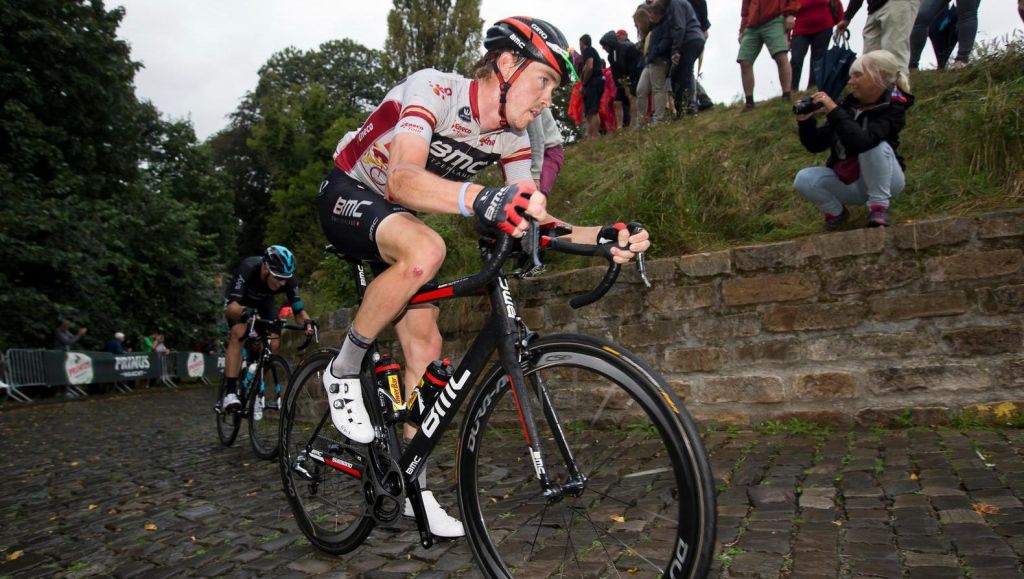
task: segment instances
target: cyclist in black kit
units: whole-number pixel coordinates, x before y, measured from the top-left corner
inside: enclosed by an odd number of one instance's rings
[[[318,200],[322,228],[328,240],[349,257],[376,262],[376,272],[337,356],[323,378],[335,427],[352,442],[366,444],[375,437],[362,397],[358,374],[367,349],[386,326],[393,323],[406,361],[405,382],[407,396],[430,361],[441,357],[441,336],[437,326],[438,310],[432,303],[407,306],[411,296],[437,274],[446,252],[442,237],[417,217],[417,212],[459,214],[477,219],[482,226],[520,237],[529,225],[524,213],[545,225],[555,221],[546,211],[546,195],[535,192],[531,171],[531,146],[525,128],[552,103],[552,90],[576,79],[564,35],[548,22],[527,17],[501,19],[488,30],[484,42],[485,55],[472,79],[427,68],[412,74],[391,90],[359,129],[346,134],[335,151],[335,168],[321,185]],[[646,230],[632,235],[618,225],[571,228],[568,240],[589,244],[618,240],[620,246],[612,250],[616,262],[625,263],[650,246]],[[425,469],[418,481],[432,534],[442,537],[459,537],[465,533],[461,522],[447,514],[427,488]],[[507,186],[486,188],[471,182],[475,174],[494,163],[500,163]],[[409,440],[417,431],[407,424],[404,436]],[[405,515],[412,515],[411,504],[406,500]]]
[[[267,248],[262,256],[254,256],[243,259],[225,295],[225,316],[229,329],[224,376],[226,394],[220,403],[222,411],[240,405],[236,390],[247,323],[254,314],[262,319],[271,320],[278,318],[274,295],[284,293],[287,297],[288,304],[292,307],[297,322],[306,325],[308,334],[312,332],[311,320],[305,310],[295,278],[296,264],[292,252],[282,245],[272,245]],[[276,353],[279,346],[279,336],[272,335],[272,351]]]

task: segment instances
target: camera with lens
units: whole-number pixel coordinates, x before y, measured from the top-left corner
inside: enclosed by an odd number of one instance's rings
[[[820,109],[824,107],[823,103],[813,101],[811,97],[806,97],[801,99],[794,104],[792,108],[793,113],[797,115],[804,115]]]

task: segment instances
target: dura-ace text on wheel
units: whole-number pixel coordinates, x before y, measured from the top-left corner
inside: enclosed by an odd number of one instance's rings
[[[493,368],[473,397],[463,421],[458,457],[459,500],[470,543],[485,575],[496,577],[566,576],[571,577],[704,577],[714,544],[714,497],[709,495],[714,486],[698,430],[674,394],[656,373],[619,346],[588,337],[563,335],[543,338],[530,345],[523,367],[544,450],[547,474],[559,487],[546,497],[537,484],[534,465],[523,452],[523,436],[517,402],[504,371]]]
[[[288,362],[281,356],[275,355],[269,358],[269,362],[262,366],[262,377],[248,386],[252,389],[248,394],[250,443],[254,452],[260,459],[269,460],[276,458],[279,450],[279,430],[281,402],[291,374]]]
[[[308,357],[297,369],[286,394],[281,421],[281,454],[279,462],[286,494],[298,524],[305,535],[317,548],[332,554],[347,553],[362,543],[373,527],[374,519],[367,515],[367,506],[361,477],[356,475],[363,470],[363,456],[351,450],[347,439],[336,429],[330,417],[322,378],[336,352],[323,350]]]

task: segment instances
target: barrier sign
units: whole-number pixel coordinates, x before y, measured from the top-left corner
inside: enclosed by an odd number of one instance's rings
[[[50,385],[81,385],[99,383],[129,382],[136,380],[185,377],[193,378],[221,376],[224,366],[224,356],[205,355],[197,352],[164,354],[152,353],[129,353],[118,355],[102,352],[54,351],[41,351],[46,383]]]

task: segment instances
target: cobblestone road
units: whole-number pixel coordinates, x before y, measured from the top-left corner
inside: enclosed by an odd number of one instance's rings
[[[294,525],[282,493],[276,465],[255,460],[243,435],[232,449],[216,443],[209,388],[154,391],[0,410],[2,489],[0,497],[0,577],[87,577],[255,576],[417,577],[476,576],[465,542],[444,543],[429,550],[419,549],[413,525],[398,531],[375,530],[365,546],[341,559],[324,555],[309,547]],[[711,577],[818,577],[1020,578],[1024,541],[1024,431],[912,430],[819,433],[715,432],[707,436],[719,485],[719,553]],[[431,478],[443,504],[454,504],[451,444],[435,460]]]

